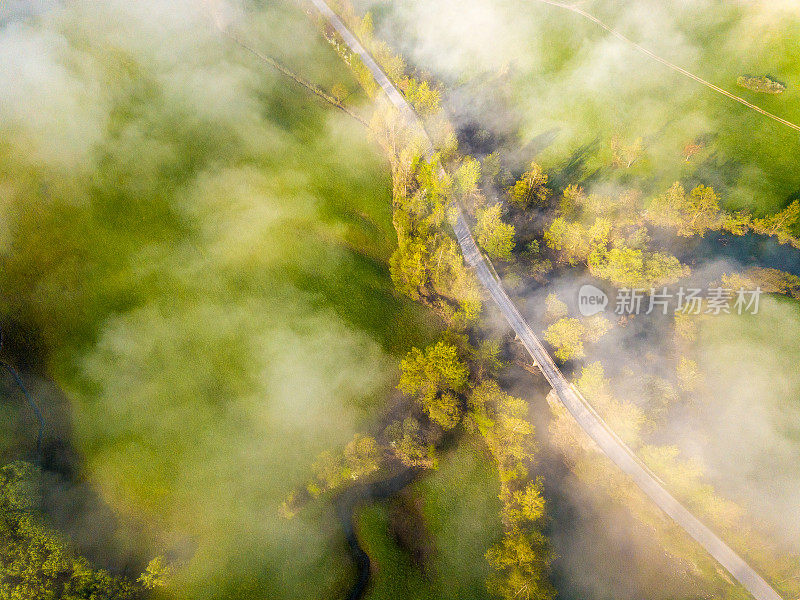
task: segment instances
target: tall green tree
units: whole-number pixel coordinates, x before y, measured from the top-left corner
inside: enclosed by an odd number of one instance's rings
[[[132,581],[111,575],[108,571],[94,567],[85,559],[76,555],[70,547],[66,539],[47,525],[39,508],[41,498],[40,473],[34,466],[23,462],[16,462],[0,467],[0,597],[4,600],[132,600],[142,597],[142,588]]]
[[[513,202],[522,208],[529,208],[535,206],[542,207],[546,205],[550,197],[551,191],[547,186],[549,178],[540,165],[532,161],[529,169],[521,177],[508,191],[510,197]]]
[[[589,255],[588,264],[590,272],[597,277],[604,279],[620,287],[633,288],[646,288],[657,287],[673,283],[689,273],[689,268],[681,263],[675,256],[662,252],[650,252],[621,245],[610,249],[602,248],[597,248]]]
[[[711,186],[698,185],[687,195],[681,183],[675,183],[669,190],[652,201],[646,215],[651,222],[658,226],[676,228],[679,236],[687,236],[698,235],[703,236],[708,230],[720,230],[727,221],[734,223],[720,210],[719,197]]]
[[[776,237],[780,243],[793,242],[797,245],[796,238],[794,231],[800,217],[800,201],[796,200],[777,214],[759,219],[754,219],[752,223],[753,230],[757,233]]]
[[[560,319],[548,327],[544,333],[544,340],[556,348],[555,354],[556,358],[563,361],[585,357],[585,343],[596,342],[611,329],[611,325],[607,319],[599,314],[583,320],[568,317]]]
[[[451,429],[457,424],[461,414],[461,410],[456,393],[463,391],[466,386],[469,374],[468,366],[463,362],[455,345],[441,341],[423,350],[414,347],[401,362],[401,376],[398,388],[406,394],[416,399],[428,414],[431,419],[445,429]]]
[[[501,204],[496,204],[487,208],[478,210],[476,231],[478,244],[484,249],[491,258],[495,259],[508,260],[515,245],[515,226],[503,222],[501,216]]]
[[[543,235],[546,243],[550,248],[559,251],[559,260],[570,265],[585,263],[592,250],[603,249],[608,245],[612,227],[611,220],[604,218],[597,218],[588,228],[579,222],[572,222],[563,217],[557,217]]]

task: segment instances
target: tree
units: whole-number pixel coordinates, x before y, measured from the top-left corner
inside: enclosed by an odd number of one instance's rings
[[[401,421],[395,421],[385,430],[385,434],[393,451],[399,460],[405,465],[411,467],[436,468],[438,463],[433,445],[425,442],[419,422],[411,416]]]
[[[691,193],[687,195],[684,189],[679,183],[675,183],[666,193],[656,198],[652,201],[646,216],[653,223],[658,226],[676,228],[680,236],[704,235],[707,230],[720,230],[727,219],[720,209],[718,196],[711,187],[699,185],[693,189]]]
[[[780,94],[786,90],[786,85],[774,80],[767,76],[750,76],[744,75],[737,78],[737,85],[755,92],[771,94]]]
[[[482,164],[482,180],[485,184],[502,185],[500,181],[503,169],[499,152],[494,152],[484,157]]]
[[[349,93],[346,87],[342,83],[337,82],[332,86],[331,91],[331,95],[340,103],[344,103]]]
[[[675,228],[679,227],[682,221],[682,212],[685,202],[685,191],[683,187],[679,182],[675,182],[665,193],[656,197],[651,201],[645,216],[650,222],[659,227],[670,227]]]
[[[355,480],[368,476],[380,468],[381,458],[380,450],[375,439],[369,436],[357,433],[351,441],[346,446],[344,452],[344,456],[349,473],[350,479]]]
[[[515,230],[514,226],[503,222],[501,218],[501,204],[496,204],[490,207],[478,211],[476,231],[478,242],[491,258],[508,260],[514,247],[514,240]]]
[[[793,233],[793,229],[798,222],[800,215],[800,200],[795,200],[788,206],[777,214],[762,218],[753,220],[752,227],[755,232],[763,235],[774,236],[778,238],[779,243],[794,242],[796,245],[796,239]]]
[[[486,553],[486,557],[494,572],[487,581],[488,590],[506,600],[550,600],[556,596],[548,581],[546,573],[550,563],[550,557],[545,538],[538,531],[530,534],[520,533],[506,535],[501,542],[491,547]]]
[[[689,271],[688,267],[682,265],[676,257],[662,252],[649,252],[624,246],[609,249],[599,248],[591,253],[588,260],[589,271],[597,277],[604,279],[620,287],[633,288],[646,288],[663,286],[676,281],[682,277],[687,275]]]
[[[500,342],[494,339],[488,339],[480,342],[474,350],[472,358],[477,376],[479,380],[495,375],[504,365],[503,361],[500,357]]]
[[[540,481],[533,482],[529,481],[522,490],[514,490],[504,486],[501,491],[500,498],[503,505],[502,517],[504,525],[508,530],[519,530],[525,526],[537,523],[545,516],[545,500],[542,494],[542,486]]]
[[[373,18],[371,12],[366,12],[360,23],[359,32],[361,39],[367,39],[372,38],[374,34],[374,23]]]
[[[369,436],[357,433],[345,447],[343,452],[326,450],[319,454],[312,465],[313,478],[306,486],[306,490],[312,497],[316,497],[339,488],[347,481],[360,479],[369,475],[378,470],[381,465],[381,451],[375,439]],[[296,493],[291,495],[284,503],[283,508],[285,515],[290,518],[296,513],[303,499]]]
[[[461,407],[459,399],[453,392],[445,391],[424,404],[425,409],[432,421],[438,424],[445,430],[449,430],[455,427],[458,423],[461,417]]]
[[[465,388],[469,374],[469,369],[462,361],[455,345],[440,341],[422,351],[414,347],[401,362],[401,376],[398,388],[406,394],[415,398],[426,411],[431,419],[445,429],[450,429],[456,425],[460,417],[460,407],[455,393],[461,391]]]
[[[528,419],[528,406],[524,401],[505,393],[494,380],[485,380],[473,390],[468,399],[468,404],[473,423],[480,432],[495,460],[503,483],[523,479],[527,476],[526,461],[532,458],[534,448],[533,439],[533,429]]]
[[[563,361],[585,357],[585,342],[597,342],[610,329],[611,325],[608,320],[600,315],[596,315],[583,321],[573,318],[561,318],[546,329],[544,333],[544,340],[556,348],[555,357]]]
[[[619,167],[630,168],[640,157],[643,151],[642,138],[638,138],[630,143],[625,143],[617,134],[611,138],[611,147],[614,166]]]
[[[556,348],[555,357],[563,362],[574,358],[581,358],[585,356],[585,350],[583,341],[586,334],[586,330],[582,323],[577,319],[573,318],[562,318],[551,325],[544,331],[544,340]]]
[[[162,556],[158,556],[149,561],[145,571],[137,580],[146,589],[150,590],[165,586],[172,574],[172,567],[167,564]]]
[[[425,114],[429,114],[437,111],[440,105],[441,96],[438,90],[431,88],[427,81],[420,82],[412,77],[406,77],[400,82],[400,86],[404,93],[407,99],[418,112]]]
[[[610,385],[610,381],[606,379],[604,370],[600,362],[594,362],[583,368],[576,384],[581,391],[603,417],[614,432],[632,446],[639,444],[641,431],[648,422],[642,409],[636,405],[629,402],[620,401],[614,398]]]
[[[746,277],[722,276],[722,287],[737,290],[741,288],[754,289],[759,286],[763,292],[772,293],[786,294],[794,298],[800,298],[800,277],[780,270],[771,268],[754,267],[747,270]]]
[[[86,559],[75,555],[65,539],[46,525],[38,507],[41,501],[40,476],[38,469],[29,463],[16,462],[0,467],[0,599],[9,600],[133,600],[142,596],[142,589],[130,580],[112,575],[107,571],[92,567]]]
[[[694,233],[702,237],[707,230],[712,229],[719,229],[720,225],[720,213],[719,198],[713,188],[703,185],[699,185],[692,190],[687,199],[685,210],[687,214],[688,223],[683,231],[683,235],[689,232]]]
[[[573,265],[586,261],[593,249],[607,247],[612,225],[610,220],[605,218],[597,218],[588,229],[579,222],[572,222],[558,216],[544,234],[545,243],[551,248],[559,252],[559,259],[563,262]]]
[[[598,360],[582,368],[581,373],[576,382],[577,386],[587,399],[598,405],[606,405],[612,398],[610,387],[610,381],[605,378],[605,372],[603,366]]]
[[[560,212],[564,215],[569,217],[574,216],[579,213],[586,200],[586,195],[584,192],[583,188],[575,184],[571,184],[564,189],[559,207]]]
[[[721,229],[730,232],[731,234],[741,236],[746,234],[752,228],[752,216],[748,213],[744,211],[737,211],[733,213],[723,212],[721,215]]]
[[[485,556],[494,571],[486,582],[489,591],[504,598],[525,598],[550,599],[553,594],[546,577],[550,556],[546,539],[537,528],[544,515],[545,502],[541,492],[541,481],[526,481],[528,475],[527,464],[534,456],[533,426],[529,423],[527,402],[504,393],[495,380],[483,380],[467,398],[471,419],[467,421],[480,432],[496,462],[501,482],[500,500],[502,504],[503,540],[488,550]]]
[[[397,291],[416,301],[420,298],[421,293],[425,294],[429,278],[429,258],[428,250],[424,242],[412,238],[399,241],[398,247],[391,256],[389,264],[391,277]]]
[[[677,373],[681,388],[688,392],[694,391],[698,386],[702,380],[702,376],[695,361],[683,356],[678,360]]]
[[[555,293],[550,293],[545,300],[545,315],[547,320],[552,321],[558,320],[567,316],[569,311],[567,305],[563,301],[559,300]]]
[[[456,172],[455,178],[457,190],[464,195],[469,195],[476,192],[481,175],[481,165],[479,161],[470,156],[466,156]]]
[[[599,341],[612,327],[610,322],[606,318],[598,314],[584,319],[583,322],[586,329],[586,339],[588,342],[595,343]]]
[[[697,337],[697,317],[684,312],[676,312],[674,315],[674,326],[676,341],[679,342],[694,342]]]
[[[341,456],[326,450],[319,454],[312,465],[312,471],[314,474],[314,480],[307,485],[307,490],[313,497],[317,497],[326,492],[336,489],[345,481],[347,476],[345,464]]]
[[[547,186],[548,180],[548,176],[537,163],[532,162],[529,169],[508,191],[513,202],[523,208],[528,208],[532,206],[537,206],[541,207],[545,206],[550,196],[550,191]]]

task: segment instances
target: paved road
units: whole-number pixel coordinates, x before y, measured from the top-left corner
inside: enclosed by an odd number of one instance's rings
[[[511,300],[493,270],[476,245],[462,211],[457,208],[457,219],[454,229],[465,260],[474,270],[480,282],[493,298],[500,310],[565,406],[583,429],[621,470],[630,476],[637,485],[660,508],[702,546],[738,581],[758,600],[782,600],[760,575],[732,549],[674,498],[665,488],[662,483],[607,425],[591,406],[569,383]],[[361,44],[323,0],[310,0],[331,25],[371,71],[376,81],[386,93],[392,103],[417,124],[418,120],[412,108]]]

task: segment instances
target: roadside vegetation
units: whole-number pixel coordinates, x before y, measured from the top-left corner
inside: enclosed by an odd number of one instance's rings
[[[392,278],[398,292],[433,309],[447,326],[441,340],[424,348],[414,348],[401,363],[399,389],[409,401],[401,417],[375,438],[358,436],[339,453],[321,455],[314,467],[315,477],[288,497],[283,509],[290,517],[320,490],[334,494],[346,480],[390,473],[401,465],[431,468],[439,464],[433,452],[446,439],[463,431],[480,433],[499,471],[503,539],[486,550],[485,556],[492,570],[487,580],[488,589],[499,598],[548,598],[553,594],[547,575],[551,555],[541,529],[544,512],[541,484],[529,471],[536,452],[526,403],[503,392],[493,378],[501,366],[496,343],[477,327],[482,305],[478,283],[464,263],[447,221],[455,218],[450,207],[453,202],[478,202],[480,170],[476,160],[458,155],[454,131],[440,109],[435,87],[403,73],[402,62],[372,37],[371,17],[358,18],[349,5],[338,1],[336,8],[412,103],[424,119],[435,151],[428,156],[426,139],[390,107],[381,107],[371,122],[374,137],[389,156],[393,181],[393,219],[399,242],[390,262]],[[484,219],[481,236],[485,241],[506,238],[506,245],[499,244],[494,250],[510,254],[513,229],[503,225],[497,212]],[[358,58],[328,30],[327,37],[363,83],[366,93],[375,96],[376,90]],[[371,448],[352,462],[353,443]]]

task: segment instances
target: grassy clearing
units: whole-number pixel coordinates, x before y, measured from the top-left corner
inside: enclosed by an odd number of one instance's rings
[[[478,440],[465,440],[443,457],[438,470],[413,484],[408,491],[425,522],[416,525],[427,530],[433,550],[432,557],[423,569],[412,561],[408,551],[400,547],[389,529],[390,504],[382,503],[362,509],[358,519],[361,543],[373,561],[373,581],[366,597],[371,600],[410,599],[460,599],[481,600],[489,598],[485,584],[490,569],[484,557],[486,550],[501,537],[497,476]]]

